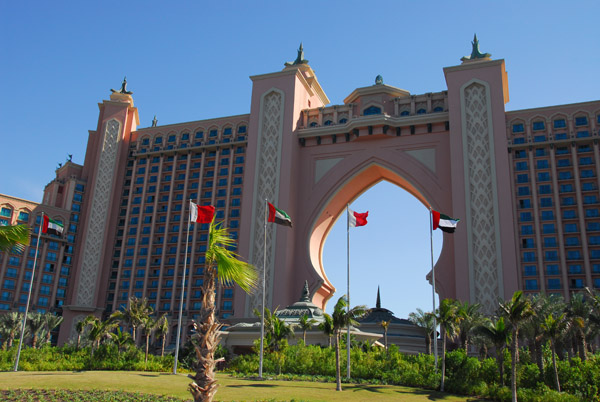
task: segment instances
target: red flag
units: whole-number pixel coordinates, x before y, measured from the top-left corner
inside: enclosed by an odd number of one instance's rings
[[[369,213],[368,211],[364,213],[358,213],[350,209],[348,209],[348,213],[349,225],[350,227],[354,227],[363,226],[367,224],[367,218]]]
[[[215,207],[211,205],[205,206],[200,206],[190,201],[190,222],[203,223],[211,223],[213,219],[215,211]]]

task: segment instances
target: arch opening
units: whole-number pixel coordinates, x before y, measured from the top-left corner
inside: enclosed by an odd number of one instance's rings
[[[352,228],[350,234],[350,301],[352,305],[363,304],[373,308],[376,299],[377,289],[376,281],[381,286],[382,306],[402,315],[407,309],[398,305],[402,300],[419,299],[419,305],[407,308],[419,307],[428,312],[432,307],[432,295],[430,282],[425,277],[431,270],[430,236],[429,231],[429,207],[432,203],[411,183],[399,174],[377,163],[371,163],[351,176],[325,201],[320,213],[316,219],[310,236],[309,249],[311,264],[324,281],[313,301],[326,307],[327,301],[335,295],[335,299],[347,293],[346,278],[346,204],[359,213],[369,210],[369,223],[366,227]],[[398,297],[399,281],[418,283],[419,297]],[[442,234],[434,232],[434,263],[439,257],[443,248]],[[406,270],[417,271],[420,279],[411,274],[409,280],[401,275]],[[327,252],[324,254],[326,241],[331,236]],[[438,278],[436,291],[440,293]],[[423,305],[423,300],[430,301]],[[387,306],[385,300],[391,302]]]

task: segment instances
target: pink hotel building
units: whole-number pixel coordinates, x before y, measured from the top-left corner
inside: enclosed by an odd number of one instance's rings
[[[517,288],[529,293],[558,293],[566,298],[585,287],[600,288],[600,101],[505,112],[509,96],[504,60],[492,60],[489,54],[482,54],[474,40],[472,54],[456,66],[444,68],[448,90],[417,95],[386,84],[378,76],[375,85],[354,89],[342,104],[332,106],[302,52],[281,71],[250,77],[253,85],[249,114],[139,129],[138,111],[125,84],[100,104],[97,128],[89,133],[84,165],[69,161],[56,170],[56,178],[46,186],[41,204],[0,194],[0,223],[5,224],[29,223],[38,233],[41,211],[65,224],[64,237],[43,236],[33,290],[33,310],[53,311],[65,317],[56,341],[64,343],[74,336],[74,324],[89,314],[106,315],[126,305],[130,297],[146,297],[158,312],[167,312],[176,326],[188,217],[188,200],[216,206],[218,220],[223,220],[238,240],[237,253],[263,270],[264,198],[291,214],[294,228],[267,227],[266,295],[269,308],[295,303],[304,280],[308,282],[313,303],[323,308],[335,289],[328,279],[321,258],[325,238],[346,204],[379,181],[386,180],[401,186],[428,206],[463,219],[455,235],[445,235],[442,254],[436,266],[436,285],[439,296],[479,302],[491,312],[499,298],[509,298]],[[0,254],[0,311],[24,311],[36,244],[35,236],[23,255]],[[194,225],[190,234],[184,320],[189,324],[199,314],[207,225]],[[260,305],[261,291],[248,295],[233,287],[223,287],[218,290],[218,315],[232,323],[252,316],[252,309]]]

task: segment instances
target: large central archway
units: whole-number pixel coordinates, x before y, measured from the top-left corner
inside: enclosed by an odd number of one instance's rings
[[[314,222],[308,243],[309,247],[310,262],[324,282],[316,295],[321,295],[322,299],[318,300],[316,296],[314,301],[325,308],[325,304],[332,295],[335,289],[327,276],[326,269],[323,262],[323,251],[327,237],[340,215],[344,213],[347,204],[351,203],[365,192],[381,181],[387,181],[407,191],[427,208],[436,202],[429,201],[417,187],[403,176],[398,173],[399,168],[387,162],[375,158],[371,158],[345,174],[336,191],[332,192],[319,206],[317,215]],[[450,289],[445,289],[444,284],[437,281],[436,289],[441,295],[446,295]],[[449,253],[448,248],[443,248],[441,253]],[[392,202],[390,208],[394,207]],[[452,285],[446,282],[446,285]]]

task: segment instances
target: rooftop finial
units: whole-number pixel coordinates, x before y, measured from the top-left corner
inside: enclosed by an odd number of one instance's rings
[[[380,290],[379,286],[378,285],[377,297],[376,304],[376,308],[379,309],[381,308]]]
[[[132,91],[128,91],[126,87],[127,85],[126,76],[125,76],[122,83],[120,90],[117,90],[111,89],[112,94],[113,93],[119,93],[129,95],[133,94],[133,92]]]
[[[303,45],[301,41],[298,51],[297,57],[295,61],[291,62],[287,62],[286,61],[285,66],[291,66],[295,65],[308,64],[308,60],[304,59],[303,49]]]
[[[383,85],[383,79],[381,75],[377,75],[375,81],[375,85]]]
[[[477,38],[476,34],[474,34],[474,38],[472,42],[472,52],[470,56],[466,56],[461,58],[461,61],[465,62],[469,61],[473,61],[479,59],[489,59],[492,55],[488,53],[481,53],[479,49],[479,42]]]
[[[157,127],[158,119],[157,121],[156,115],[154,115],[154,119],[152,121],[152,126],[150,127]]]
[[[308,281],[305,281],[302,294],[300,301],[305,302],[310,302],[310,293],[308,283]]]

